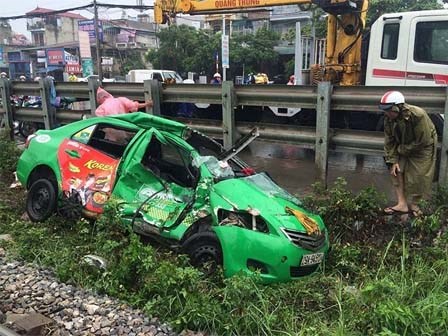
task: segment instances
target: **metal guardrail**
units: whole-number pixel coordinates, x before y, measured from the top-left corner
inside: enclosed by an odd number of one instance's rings
[[[102,86],[114,96],[124,96],[130,99],[142,101],[153,99],[154,107],[146,112],[160,115],[161,103],[175,103],[184,102],[191,103],[222,104],[223,120],[218,121],[195,119],[178,119],[205,133],[223,138],[225,147],[229,147],[234,143],[237,133],[244,135],[253,127],[254,123],[235,122],[235,113],[245,113],[240,111],[234,112],[237,105],[262,106],[270,106],[289,108],[316,109],[317,128],[292,125],[256,124],[260,131],[260,139],[268,141],[290,143],[316,149],[316,165],[322,179],[326,182],[328,154],[330,150],[380,154],[383,150],[383,133],[373,132],[333,129],[328,128],[330,115],[341,111],[378,112],[378,103],[381,97],[390,87],[368,87],[364,86],[346,87],[332,86],[328,83],[322,83],[316,86],[256,85],[235,85],[231,82],[225,82],[221,85],[177,84],[165,86],[153,80],[143,83],[103,83]],[[0,104],[0,117],[4,116],[9,126],[13,120],[43,122],[46,128],[52,128],[57,125],[79,120],[86,114],[94,114],[96,107],[96,91],[101,83],[93,76],[87,83],[55,82],[55,88],[58,96],[74,97],[78,99],[90,101],[90,110],[63,110],[52,108],[49,98],[50,82],[44,79],[39,82],[11,82],[7,80],[0,80],[2,102],[9,102],[9,95],[32,95],[41,96],[43,101],[43,109],[27,108],[15,108],[9,104]],[[429,113],[443,114],[448,120],[448,87],[398,87],[409,103],[422,107]],[[444,183],[448,182],[448,123],[444,124],[444,135],[441,146],[441,161],[439,171],[439,182]]]

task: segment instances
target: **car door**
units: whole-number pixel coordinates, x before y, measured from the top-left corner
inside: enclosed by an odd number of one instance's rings
[[[182,177],[178,179],[172,175],[178,175],[180,170],[185,169],[184,164],[178,164],[186,159],[180,157],[181,150],[167,140],[160,132],[153,128],[149,130],[129,160],[124,166],[114,191],[117,198],[123,200],[122,206],[125,219],[131,222],[134,229],[143,233],[156,233],[165,228],[171,227],[177,223],[179,218],[192,201],[194,193],[193,185],[188,184]]]
[[[85,210],[95,213],[102,213],[104,205],[108,200],[114,185],[119,163],[127,145],[136,133],[136,131],[129,131],[117,128],[113,126],[104,124],[95,124],[80,131],[63,141],[58,150],[58,159],[60,171],[62,179],[62,189],[64,197],[80,202]]]

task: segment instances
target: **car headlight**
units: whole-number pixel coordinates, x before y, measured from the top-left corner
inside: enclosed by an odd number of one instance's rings
[[[269,230],[268,226],[264,220],[260,215],[258,211],[251,209],[247,211],[230,211],[223,209],[218,209],[218,221],[219,225],[230,225],[237,226],[255,231],[266,233],[269,233]]]

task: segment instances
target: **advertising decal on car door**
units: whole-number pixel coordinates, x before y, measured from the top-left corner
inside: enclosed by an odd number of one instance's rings
[[[67,197],[77,195],[85,209],[97,213],[102,213],[104,205],[108,199],[115,181],[117,167],[119,163],[119,159],[112,158],[84,144],[68,139],[63,142],[59,148],[58,157],[62,179],[62,190]]]

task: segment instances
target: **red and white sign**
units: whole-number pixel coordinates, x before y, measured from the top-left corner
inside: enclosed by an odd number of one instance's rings
[[[62,49],[51,49],[47,50],[47,64],[50,65],[60,65],[64,64],[64,50]]]
[[[65,72],[70,73],[78,73],[78,74],[82,72],[81,70],[81,66],[78,64],[67,64],[65,67]]]

